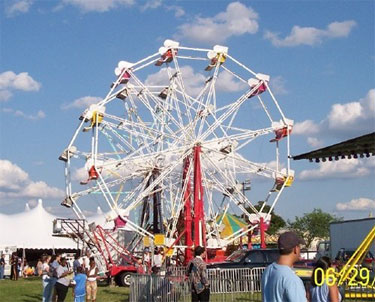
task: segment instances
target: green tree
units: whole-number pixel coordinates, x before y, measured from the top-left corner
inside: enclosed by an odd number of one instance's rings
[[[341,219],[328,213],[324,212],[320,209],[314,209],[311,213],[306,213],[301,217],[295,217],[295,222],[288,221],[289,228],[297,232],[300,236],[304,238],[308,247],[311,245],[312,241],[316,238],[325,238],[329,237],[329,223],[340,220]]]
[[[267,231],[268,235],[272,235],[276,234],[278,230],[285,227],[286,223],[282,217],[276,214],[275,215],[274,209],[271,213],[271,221],[269,229]],[[259,201],[257,205],[253,206],[259,211],[262,208],[264,201]],[[263,213],[267,213],[270,209],[270,205],[264,205],[264,207],[262,211]],[[247,208],[245,209],[250,213],[254,213],[253,209]],[[246,221],[249,222],[247,218],[246,217]]]

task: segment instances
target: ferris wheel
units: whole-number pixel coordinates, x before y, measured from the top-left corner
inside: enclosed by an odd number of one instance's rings
[[[81,115],[79,124],[71,140],[59,159],[65,162],[66,197],[61,204],[72,209],[78,218],[85,218],[83,208],[100,206],[107,214],[107,220],[112,221],[119,227],[126,225],[138,236],[154,238],[155,234],[164,234],[169,245],[185,235],[185,245],[198,244],[224,246],[258,226],[260,221],[270,222],[271,213],[285,188],[293,183],[294,173],[290,168],[289,136],[294,122],[286,118],[270,88],[270,76],[254,71],[231,56],[227,47],[218,45],[210,49],[185,47],[173,40],[166,40],[159,51],[134,63],[120,61],[114,71],[116,77],[107,94],[101,101],[88,107]],[[231,209],[245,216],[252,222],[251,226],[225,238],[220,237],[221,225],[217,217]],[[262,200],[271,207],[268,212],[255,208],[255,201],[246,194],[249,183],[256,179],[262,183],[263,179],[270,181],[270,186],[264,190]]]

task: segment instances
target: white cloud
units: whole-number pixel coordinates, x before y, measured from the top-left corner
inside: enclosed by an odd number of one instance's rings
[[[338,161],[333,161],[319,162],[319,169],[304,170],[300,173],[298,178],[302,180],[324,179],[331,178],[355,178],[367,176],[374,174],[375,168],[375,157],[363,159],[341,159]]]
[[[64,110],[70,109],[73,108],[86,108],[90,106],[91,104],[95,104],[102,100],[102,98],[98,97],[88,96],[83,97],[79,98],[68,104],[64,104],[60,107]]]
[[[165,7],[167,11],[174,11],[174,14],[176,18],[177,18],[181,17],[185,15],[185,12],[182,7],[178,6],[172,6],[174,5],[170,6],[169,5]]]
[[[155,9],[161,6],[162,4],[162,0],[150,0],[146,2],[144,6],[141,7],[141,11],[145,11],[149,9]]]
[[[322,43],[323,39],[346,37],[350,34],[351,30],[356,26],[356,22],[352,20],[347,21],[339,22],[334,22],[329,24],[326,29],[319,29],[312,27],[307,27],[293,26],[291,32],[288,36],[283,39],[279,38],[279,34],[270,31],[266,31],[263,38],[270,40],[273,45],[279,47],[290,47],[302,45],[306,45],[313,46]]]
[[[375,89],[370,89],[364,98],[359,99],[359,100],[341,104],[339,103],[332,105],[331,109],[326,118],[319,122],[315,122],[311,120],[307,120],[295,124],[293,130],[293,134],[297,135],[316,136],[318,134],[322,137],[332,136],[330,137],[337,137],[341,139],[345,138],[349,139],[359,135],[363,135],[374,131],[375,127]]]
[[[323,146],[323,141],[318,139],[319,138],[313,137],[308,137],[307,140],[308,144],[312,147],[314,148],[318,148]]]
[[[0,90],[0,102],[2,101],[6,101],[10,99],[11,98],[13,94],[8,90]]]
[[[72,175],[72,180],[77,181],[83,181],[87,179],[88,177],[88,173],[85,167],[80,168],[76,169],[75,169]]]
[[[120,6],[130,6],[134,4],[134,0],[63,0],[63,4],[67,4],[75,6],[82,10],[84,12],[105,12]]]
[[[192,96],[196,96],[200,93],[204,86],[206,80],[206,76],[199,72],[194,72],[194,69],[190,66],[182,66],[180,68],[185,88],[188,94]],[[217,91],[230,92],[240,91],[246,89],[247,84],[236,80],[234,76],[228,72],[224,70],[219,75],[215,86],[216,86]],[[161,68],[158,72],[150,75],[146,78],[145,85],[167,86],[169,84],[169,80],[168,75],[165,68]],[[172,73],[176,72],[172,69]]]
[[[319,131],[319,125],[317,125],[314,121],[310,120],[306,120],[302,122],[297,122],[293,127],[293,135],[306,135],[317,134]]]
[[[22,72],[17,75],[12,71],[7,71],[0,74],[0,88],[1,90],[6,89],[13,89],[27,91],[37,91],[41,88],[41,84],[36,81],[26,72]]]
[[[16,165],[7,160],[0,160],[1,165],[0,166],[0,189],[8,188],[6,189],[11,190],[19,189],[23,183],[25,183],[28,179],[28,174]]]
[[[0,202],[6,202],[10,200],[28,199],[39,198],[50,198],[55,199],[64,197],[64,192],[58,188],[47,186],[49,185],[42,181],[32,181],[29,176],[25,171],[15,164],[7,160],[0,160]]]
[[[236,80],[234,76],[230,73],[224,70],[219,75],[217,79],[216,86],[217,90],[219,91],[230,92],[234,92],[244,90],[249,87],[246,83]]]
[[[23,14],[28,12],[33,2],[32,0],[20,0],[18,1],[13,1],[13,3],[9,6],[6,9],[6,13],[8,17],[12,17],[18,15]]]
[[[281,76],[274,76],[276,77],[271,77],[270,84],[270,86],[274,94],[279,95],[284,95],[288,93],[287,89],[285,87],[285,79]]]
[[[37,114],[33,115],[26,114],[22,111],[18,110],[14,112],[14,114],[15,116],[20,117],[31,120],[37,120],[42,119],[46,117],[45,113],[41,110],[38,111]]]
[[[177,35],[175,35],[177,39],[185,39],[208,44],[216,43],[220,43],[225,41],[232,36],[239,36],[245,34],[255,34],[258,30],[258,14],[251,8],[246,6],[239,2],[232,2],[227,6],[226,11],[220,13],[213,17],[196,17],[192,23],[186,23],[179,26]]]
[[[41,88],[41,84],[33,79],[27,72],[22,72],[17,75],[17,74],[12,71],[7,71],[0,74],[0,101],[6,101],[11,98],[12,94],[11,90],[32,91],[37,91]]]
[[[354,127],[368,129],[369,131],[374,130],[375,112],[375,89],[370,89],[366,96],[358,101],[342,104],[334,104],[332,107],[330,112],[327,117],[327,121],[329,129],[336,131],[340,131],[350,130]]]
[[[199,73],[195,73],[191,66],[181,66],[180,69],[182,77],[186,91],[189,95],[194,96],[198,95],[202,89],[204,85],[206,78],[203,74]],[[145,85],[167,86],[169,84],[169,80],[166,68],[161,68],[158,72],[150,75],[146,78]],[[176,70],[171,70],[173,74]]]
[[[17,117],[19,117],[30,120],[37,120],[42,119],[46,117],[46,114],[41,110],[40,110],[35,114],[27,114],[20,110],[14,110],[10,108],[4,108],[2,111],[6,113],[12,114]]]
[[[362,211],[375,210],[375,200],[370,199],[366,198],[357,198],[359,199],[354,199],[348,202],[344,203],[337,203],[336,208],[337,210],[342,211]]]

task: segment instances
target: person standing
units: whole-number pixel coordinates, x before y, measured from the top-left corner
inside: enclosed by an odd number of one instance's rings
[[[78,253],[75,255],[75,259],[73,263],[73,271],[75,275],[76,275],[78,271],[78,267],[81,267],[80,256]]]
[[[67,294],[71,279],[68,276],[73,272],[69,270],[67,266],[67,262],[65,257],[60,258],[60,265],[58,266],[56,271],[58,279],[57,280],[55,286],[57,298],[57,302],[64,302]]]
[[[80,259],[82,259],[82,265],[85,271],[89,269],[90,263],[90,252],[88,251],[86,251],[85,256],[84,256]]]
[[[192,302],[209,302],[210,292],[209,285],[207,277],[207,269],[206,264],[203,259],[205,256],[206,252],[204,247],[199,246],[195,248],[195,258],[190,261],[187,267],[186,275],[188,276],[191,283],[192,295]]]
[[[96,265],[94,257],[90,257],[89,268],[86,273],[87,275],[86,291],[87,293],[87,302],[94,302],[96,301],[97,287],[97,281],[98,269]]]
[[[144,268],[143,266],[142,259],[137,259],[136,267],[137,269],[137,274],[145,274]]]
[[[147,246],[144,251],[143,257],[144,271],[146,273],[150,273],[151,271],[151,258],[150,254],[151,254],[149,249]]]
[[[292,269],[294,263],[300,259],[300,245],[305,243],[303,239],[299,238],[295,232],[288,231],[280,235],[278,241],[278,245],[280,256],[277,262],[273,263],[266,268],[262,276],[261,289],[262,287],[262,302],[305,302],[307,301],[305,288],[302,281],[295,273]]]
[[[11,260],[11,280],[17,281],[18,279],[18,257],[15,251],[12,255]]]
[[[51,283],[50,267],[49,262],[50,264],[51,256],[46,255],[42,257],[42,265],[41,272],[43,288],[43,297],[42,301],[45,302],[50,302],[52,298],[52,295],[54,287],[55,282]]]
[[[52,302],[56,302],[56,291],[55,286],[57,279],[57,269],[60,264],[61,255],[59,254],[55,254],[57,255],[52,255],[51,259],[49,263],[49,278],[50,276],[49,282],[51,283],[52,291]]]
[[[83,268],[80,266],[78,266],[77,269],[75,276],[72,283],[74,284],[73,288],[73,292],[74,302],[85,302],[86,290],[86,282],[87,278],[86,274],[83,273]]]
[[[157,268],[158,272],[159,271],[161,270],[162,262],[163,259],[159,249],[156,248],[154,254],[153,260],[154,264],[153,266]]]
[[[311,282],[312,285],[309,292],[310,296],[310,302],[341,302],[342,298],[338,288],[336,284],[328,285],[327,282],[332,283],[332,280],[322,280],[322,273],[317,273],[317,269],[320,268],[326,273],[327,270],[332,267],[331,265],[331,261],[329,257],[324,256],[319,259],[315,265],[312,275]]]
[[[42,258],[39,258],[36,266],[35,275],[38,276],[42,276],[42,275],[43,267],[42,269],[43,263]]]
[[[4,278],[4,277],[5,261],[4,256],[5,255],[1,254],[0,261],[0,280],[3,280]]]

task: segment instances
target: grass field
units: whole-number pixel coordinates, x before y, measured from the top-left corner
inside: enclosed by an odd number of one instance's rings
[[[4,280],[0,281],[0,302],[42,302],[42,282],[40,278],[34,277],[36,278],[19,279],[18,281]],[[99,285],[98,290],[97,297],[97,301],[106,302],[129,302],[129,288],[121,287],[111,287],[104,285]],[[72,289],[70,289],[67,295],[66,302],[73,302]]]

